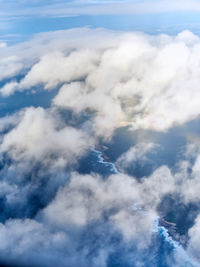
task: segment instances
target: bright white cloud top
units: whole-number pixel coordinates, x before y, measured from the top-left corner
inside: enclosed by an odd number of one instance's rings
[[[58,86],[62,87],[52,102],[55,106],[71,109],[77,113],[89,110],[96,112],[93,125],[98,135],[105,134],[106,130],[109,136],[111,131],[121,125],[131,125],[135,128],[150,129],[164,131],[177,124],[182,124],[197,117],[200,113],[199,107],[200,57],[200,38],[187,31],[183,32],[174,37],[166,35],[152,36],[136,33],[118,33],[102,30],[80,29],[40,35],[28,43],[6,48],[2,51],[3,57],[0,68],[7,71],[1,73],[1,80],[23,71],[26,73],[24,78],[19,82],[12,80],[4,85],[0,90],[2,96],[8,96],[16,91],[30,90],[34,87],[41,86],[46,90],[51,90]],[[80,40],[84,35],[84,41]],[[10,56],[5,56],[8,52]]]

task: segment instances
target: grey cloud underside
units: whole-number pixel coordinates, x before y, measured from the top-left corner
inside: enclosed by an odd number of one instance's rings
[[[128,33],[112,32],[101,29],[93,30],[88,28],[39,34],[31,41],[13,46],[0,47],[0,55],[2,59],[0,64],[1,96],[8,99],[16,94],[36,94],[42,90],[59,90],[48,108],[29,106],[0,118],[0,260],[11,265],[18,263],[23,266],[49,266],[54,265],[70,267],[85,266],[185,266],[198,266],[199,258],[199,220],[200,206],[199,190],[200,186],[199,179],[200,162],[198,133],[183,133],[176,138],[183,138],[184,142],[177,145],[183,157],[176,158],[173,168],[165,158],[153,166],[156,156],[167,155],[162,151],[172,144],[175,134],[170,134],[174,126],[181,127],[192,120],[199,122],[200,38],[187,31],[173,37],[165,35],[150,36],[139,33]],[[183,232],[169,233],[180,242],[180,248],[176,250],[165,245],[166,252],[159,256],[158,251],[162,238],[153,229],[158,216],[165,218],[170,212],[170,200],[180,208],[190,211],[189,222]],[[133,139],[130,143],[127,138],[118,139],[119,156],[113,155],[117,172],[110,169],[112,164],[106,162],[109,149],[115,139],[115,135],[120,127],[122,137],[126,130]],[[96,159],[95,163],[105,167],[105,175],[91,166],[94,162],[94,152],[97,147],[103,151],[104,161]],[[143,167],[153,165],[150,172],[137,175],[136,170],[137,164]],[[84,170],[80,165],[86,162],[92,169]],[[168,156],[173,155],[169,148]],[[194,206],[197,212],[191,211]]]

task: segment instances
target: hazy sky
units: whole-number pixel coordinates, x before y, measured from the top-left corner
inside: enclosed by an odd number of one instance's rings
[[[74,0],[66,1],[53,0],[45,1],[26,1],[0,0],[0,38],[7,41],[12,40],[16,41],[21,40],[34,33],[70,28],[88,26],[95,27],[102,27],[117,30],[138,30],[150,33],[164,32],[169,33],[177,33],[185,29],[191,30],[197,34],[200,23],[199,15],[200,9],[200,2],[195,0],[152,0],[147,0],[139,1],[135,0],[119,1],[115,0],[93,1]]]

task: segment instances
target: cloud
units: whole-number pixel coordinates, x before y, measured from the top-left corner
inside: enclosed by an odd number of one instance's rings
[[[9,57],[2,58],[0,66],[1,73],[0,75],[0,79],[2,80],[6,78],[12,77],[14,75],[18,75],[21,71],[23,68],[23,64],[17,56],[7,56]]]
[[[44,209],[39,211],[38,215],[33,219],[11,219],[0,225],[0,236],[3,241],[0,246],[0,252],[1,258],[9,252],[12,261],[17,260],[25,265],[27,261],[33,258],[36,266],[48,266],[49,263],[59,261],[60,266],[65,266],[66,261],[72,266],[77,266],[77,261],[82,266],[86,266],[90,263],[93,266],[105,266],[110,254],[113,250],[122,248],[137,251],[136,256],[132,258],[131,262],[134,262],[145,249],[147,254],[151,243],[153,223],[156,217],[156,213],[155,209],[160,197],[171,190],[169,186],[164,189],[165,179],[160,180],[160,176],[164,173],[170,183],[170,177],[165,168],[161,168],[150,177],[148,183],[145,179],[141,185],[131,177],[124,175],[112,175],[106,181],[96,174],[90,175],[81,175],[77,173],[72,173],[70,182],[60,189],[57,193],[55,198]],[[112,241],[114,237],[121,239],[119,246]],[[159,180],[160,184],[156,191],[151,190]],[[94,241],[92,236],[97,237]]]
[[[89,263],[93,266],[105,266],[111,252],[116,249],[133,249],[137,251],[136,255],[140,255],[144,249],[148,250],[151,240],[153,223],[156,215],[154,208],[156,207],[149,204],[149,209],[145,210],[147,198],[143,199],[140,195],[140,186],[133,178],[123,175],[114,175],[105,180],[95,174],[83,176],[73,172],[70,182],[60,189],[57,193],[55,199],[44,209],[33,219],[9,219],[4,224],[0,224],[0,235],[2,242],[0,246],[0,257],[7,260],[6,256],[9,252],[11,262],[16,262],[25,267],[30,260],[34,266],[49,266],[50,262],[59,262],[59,266],[66,266],[66,261],[72,266],[77,266],[77,262],[82,266],[88,266]],[[112,240],[116,237],[120,238],[121,242],[117,246]],[[134,203],[139,202],[143,210],[135,209]],[[155,196],[151,195],[152,199],[156,200]],[[155,174],[154,180],[159,175]],[[137,257],[132,258],[131,263]],[[130,252],[126,252],[128,257]],[[96,237],[93,241],[93,236]]]
[[[179,182],[167,167],[163,166],[155,171],[150,177],[144,178],[139,182],[133,177],[122,174],[111,175],[106,179],[96,174],[88,175],[81,175],[77,173],[71,173],[70,181],[60,187],[55,196],[42,210],[41,208],[33,219],[11,219],[0,225],[0,236],[3,241],[0,246],[0,254],[2,260],[9,252],[11,260],[26,265],[28,260],[32,260],[34,266],[49,266],[49,263],[58,261],[60,266],[65,266],[66,262],[70,263],[70,266],[77,266],[77,262],[82,266],[88,266],[89,263],[93,266],[106,266],[112,251],[123,249],[123,256],[128,258],[130,263],[139,262],[143,264],[147,263],[143,257],[148,255],[148,263],[153,252],[149,249],[152,245],[154,235],[153,226],[157,217],[157,206],[165,195],[178,192],[181,187]],[[2,189],[8,195],[14,190],[5,185]],[[193,240],[188,250],[190,254],[194,255],[192,248]],[[120,242],[113,243],[113,238],[119,238]],[[185,178],[182,174],[182,182],[185,183]],[[180,259],[182,265],[181,255],[178,254]],[[180,193],[185,194],[181,188]],[[191,228],[189,233],[194,232]],[[23,196],[22,201],[26,201]],[[156,249],[156,244],[152,246]],[[131,251],[131,259],[129,253]]]
[[[197,37],[188,32],[184,32],[174,38],[171,38],[166,36],[154,37],[153,40],[146,36],[136,34],[125,36],[122,42],[118,43],[117,48],[116,47],[102,51],[100,63],[85,78],[85,82],[80,86],[79,93],[77,84],[64,85],[54,100],[54,104],[58,106],[69,108],[82,112],[83,110],[90,109],[97,111],[97,115],[95,123],[98,129],[104,125],[110,124],[110,130],[124,124],[131,124],[136,129],[140,128],[164,131],[176,124],[183,124],[189,120],[193,119],[199,115],[198,108],[198,69],[197,65],[198,59],[195,55],[199,49],[199,41]],[[95,101],[95,98],[98,99],[99,106]],[[78,98],[74,97],[78,93]]]
[[[122,266],[142,266],[154,258],[158,248],[159,232],[153,232],[153,226],[159,214],[159,204],[169,196],[173,199],[180,198],[183,205],[199,204],[199,171],[200,167],[199,148],[190,146],[186,149],[185,158],[178,162],[175,171],[164,165],[153,171],[150,176],[138,178],[122,173],[103,176],[93,173],[82,175],[77,172],[76,163],[85,155],[89,163],[93,161],[87,153],[106,138],[107,143],[111,140],[113,132],[118,128],[125,125],[131,126],[130,134],[139,129],[165,131],[177,124],[183,124],[199,116],[199,59],[200,42],[198,37],[187,31],[175,36],[151,36],[140,33],[124,33],[107,31],[102,29],[78,29],[41,34],[28,42],[4,48],[0,53],[2,57],[0,68],[8,67],[1,77],[2,86],[1,93],[6,98],[16,91],[21,91],[21,95],[42,90],[58,90],[49,108],[30,106],[13,114],[0,118],[0,202],[1,210],[0,239],[4,241],[0,245],[0,257],[2,261],[9,254],[12,261],[25,265],[31,260],[35,266],[48,266],[53,263],[62,266],[89,266],[110,266],[115,260]],[[137,143],[128,149],[117,161],[123,173],[131,163],[139,163],[148,160],[148,154],[157,150],[156,139],[154,143]],[[198,227],[194,226],[189,231],[189,252],[196,258],[194,233]],[[194,222],[197,213],[191,218]],[[198,226],[198,217],[195,224]]]
[[[0,235],[2,242],[0,246],[0,251],[1,259],[4,259],[6,263],[9,260],[5,256],[8,252],[10,256],[11,264],[20,264],[25,267],[27,263],[31,266],[42,266],[43,262],[45,264],[45,259],[52,256],[48,255],[52,247],[62,247],[66,241],[66,237],[64,233],[60,232],[52,233],[47,229],[40,223],[30,219],[22,220],[8,220],[5,225],[0,224]],[[43,252],[42,257],[38,257],[42,248]],[[55,259],[51,258],[52,262],[55,262]],[[57,263],[60,261],[57,257]],[[11,243],[13,244],[11,248]]]
[[[54,55],[54,61],[56,53],[57,54],[64,58],[61,62],[66,63],[65,57],[74,50],[80,49],[80,50],[84,49],[88,50],[93,49],[95,43],[95,48],[103,48],[113,44],[117,41],[115,40],[120,38],[117,33],[108,31],[101,29],[92,30],[89,28],[79,28],[75,29],[63,30],[52,32],[40,33],[34,36],[31,41],[24,42],[13,45],[8,46],[0,50],[1,61],[0,68],[1,71],[0,80],[5,80],[11,77],[15,77],[20,74],[26,74],[34,64],[38,63],[42,57],[46,56],[46,59],[50,59],[47,54],[53,53],[51,54]],[[88,43],[88,37],[91,40]],[[77,54],[76,52],[74,56]]]
[[[199,59],[200,42],[198,37],[187,31],[181,33],[174,37],[165,35],[155,36],[150,36],[138,33],[123,33],[111,32],[104,30],[79,29],[40,35],[31,42],[9,48],[5,54],[14,52],[22,57],[18,64],[14,64],[15,74],[19,71],[17,66],[20,65],[20,69],[27,72],[19,82],[13,81],[4,85],[0,90],[2,95],[7,96],[17,90],[22,91],[41,86],[48,90],[61,86],[59,93],[53,100],[53,104],[59,108],[71,109],[77,113],[81,113],[90,110],[95,114],[92,122],[93,130],[97,135],[109,137],[115,128],[125,125],[131,125],[135,129],[151,129],[164,132],[175,125],[182,124],[199,116],[199,92],[198,88],[199,78]],[[14,73],[10,71],[2,77],[8,77]],[[53,37],[58,39],[48,42],[48,39]],[[37,44],[37,48],[32,48],[33,44]],[[3,61],[9,62],[6,56]],[[12,71],[13,61],[10,62]],[[22,54],[21,49],[26,50]]]
[[[4,98],[5,97],[12,95],[14,92],[18,90],[18,83],[16,81],[12,81],[7,83],[1,88],[1,94]]]
[[[155,217],[155,209],[161,198],[166,194],[173,191],[174,186],[173,182],[173,178],[166,167],[162,167],[154,172],[151,177],[150,177],[141,184],[134,179],[126,175],[113,175],[104,181],[101,177],[88,175],[83,176],[76,173],[72,174],[70,183],[59,191],[55,199],[44,211],[45,218],[54,225],[64,228],[68,225],[75,227],[82,227],[92,222],[102,220],[106,214],[117,227],[119,221],[119,228],[125,233],[125,237],[127,237],[126,231],[132,232],[128,237],[133,238],[137,232],[136,228],[134,233],[133,227],[126,227],[126,216],[128,221],[132,218],[133,224],[137,222],[139,218],[142,220],[146,220],[150,215],[149,220],[151,217],[151,223],[144,225],[139,224],[142,228],[142,232],[146,226],[150,235],[151,235],[152,224]],[[142,208],[140,211],[134,210],[134,204]],[[154,192],[153,188],[157,184],[157,188]],[[167,180],[169,186],[165,186]],[[142,214],[137,216],[138,212]],[[145,192],[149,192],[148,196]],[[145,209],[147,213],[144,214]]]
[[[152,260],[150,255],[156,253],[156,244],[152,243],[154,239],[153,225],[157,219],[157,206],[165,195],[178,192],[180,184],[167,167],[163,166],[155,171],[150,177],[142,179],[139,183],[134,177],[122,174],[111,175],[106,179],[96,174],[88,175],[81,175],[77,173],[72,173],[69,182],[60,188],[55,197],[45,208],[39,211],[34,219],[10,219],[4,224],[0,224],[0,238],[5,241],[1,243],[0,250],[1,259],[6,253],[10,253],[11,260],[20,262],[26,266],[27,259],[33,259],[33,263],[37,266],[48,266],[50,262],[54,262],[58,261],[60,266],[65,266],[66,262],[70,263],[70,266],[77,266],[78,261],[81,267],[90,264],[93,266],[106,266],[112,252],[123,250],[123,256],[128,259],[128,263],[146,264]],[[195,263],[192,259],[186,258],[186,251],[180,247],[171,258],[163,256],[163,261],[169,262],[166,264],[183,264],[187,262]],[[198,230],[197,223],[189,231],[190,241],[187,252],[198,259],[198,252],[195,243],[197,234],[193,232]],[[118,238],[117,245],[112,239]],[[181,182],[185,183],[185,176]],[[151,245],[155,249],[152,252]],[[185,194],[181,189],[180,193]],[[148,261],[144,258],[148,256]]]
[[[117,166],[120,166],[120,170],[121,168],[124,170],[131,164],[146,161],[148,161],[146,154],[159,147],[157,145],[153,143],[139,143],[134,146],[130,148],[127,152],[123,153],[117,160]]]
[[[26,266],[27,262],[31,260],[34,266],[49,266],[50,262],[59,262],[59,266],[65,266],[67,261],[72,266],[77,266],[77,262],[82,266],[106,266],[113,252],[116,251],[125,258],[127,258],[129,263],[146,264],[145,254],[149,261],[152,254],[151,245],[156,250],[156,244],[152,244],[154,238],[153,226],[157,217],[157,208],[159,204],[166,195],[177,193],[185,197],[192,186],[196,196],[200,188],[191,182],[192,175],[187,172],[187,165],[182,162],[182,167],[178,173],[172,173],[168,167],[163,166],[156,170],[151,176],[143,178],[139,181],[133,177],[123,174],[112,175],[106,178],[96,174],[86,175],[81,175],[75,172],[71,173],[67,179],[62,177],[68,175],[62,168],[56,177],[57,168],[51,175],[51,166],[46,167],[45,162],[50,160],[50,164],[54,163],[48,157],[49,151],[56,151],[46,132],[45,136],[48,143],[48,149],[44,149],[42,142],[34,143],[34,138],[38,139],[38,132],[46,130],[56,133],[55,124],[61,125],[56,114],[49,110],[29,108],[21,113],[21,120],[10,130],[11,134],[16,128],[32,130],[25,132],[27,137],[31,131],[33,143],[36,147],[41,149],[42,157],[39,152],[37,160],[41,160],[43,166],[34,177],[33,161],[25,165],[27,169],[23,179],[27,182],[22,181],[22,176],[25,171],[23,164],[24,157],[27,162],[34,155],[31,146],[23,150],[26,156],[16,158],[11,155],[12,159],[18,161],[18,171],[22,171],[18,175],[10,170],[17,170],[13,161],[8,170],[4,170],[2,177],[5,177],[5,181],[1,183],[0,198],[6,197],[1,206],[2,214],[14,210],[11,214],[15,218],[5,217],[5,222],[0,225],[0,236],[3,241],[0,246],[0,257],[2,261],[9,252],[11,262],[18,262],[22,266]],[[28,213],[19,214],[19,210],[22,206],[24,211],[35,204],[39,206],[37,211],[31,219],[26,219]],[[154,147],[152,144],[148,145],[140,144],[134,148],[138,150],[140,146],[145,151]],[[57,143],[55,148],[59,150],[59,155],[63,157],[63,150]],[[197,171],[198,159],[193,166],[194,176]],[[36,200],[37,196],[39,201],[46,204],[41,207]],[[31,122],[30,126],[25,127],[25,121]],[[51,190],[53,186],[55,190],[51,196]],[[48,124],[54,124],[53,130]],[[45,197],[49,198],[47,202],[43,201]],[[36,135],[33,129],[38,129]],[[12,136],[18,139],[18,134]],[[23,149],[23,143],[18,142]],[[31,178],[27,177],[31,171]],[[26,214],[24,219],[21,214]],[[118,239],[117,244],[113,240]],[[7,202],[5,209],[3,205]],[[41,121],[43,125],[39,127]],[[13,147],[17,145],[13,142]],[[63,147],[66,151],[68,147]]]
[[[25,88],[29,88],[36,85],[40,84],[44,84],[46,89],[52,89],[56,86],[61,83],[70,81],[83,79],[85,77],[93,70],[95,66],[98,62],[98,54],[96,51],[92,52],[91,50],[85,50],[81,51],[75,51],[71,53],[67,58],[61,53],[58,52],[54,54],[45,55],[40,62],[34,65],[30,71],[20,83],[20,87]]]
[[[86,152],[88,148],[92,145],[92,138],[91,143],[87,141],[88,139],[87,134],[81,131],[71,127],[63,125],[58,116],[50,110],[48,111],[42,108],[33,108],[31,107],[24,110],[23,115],[17,125],[7,133],[4,136],[1,145],[1,153],[6,153],[13,159],[17,161],[26,160],[40,161],[41,160],[49,159],[54,156],[53,160],[55,165],[55,160],[57,157],[57,163],[62,163],[71,162],[81,155]]]
[[[200,216],[198,216],[195,221],[195,224],[190,228],[189,233],[189,239],[188,250],[189,254],[190,254],[195,258],[198,263],[200,259],[199,256],[199,239],[200,231],[199,233],[200,223]]]
[[[20,112],[10,115],[5,116],[0,118],[0,132],[1,134],[13,127],[17,125],[19,122],[20,118],[22,114],[22,112]]]

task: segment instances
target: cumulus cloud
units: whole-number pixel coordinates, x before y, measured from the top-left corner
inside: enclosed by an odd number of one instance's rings
[[[129,263],[146,264],[143,254],[149,257],[152,252],[150,248],[154,239],[153,226],[157,217],[157,206],[167,194],[180,193],[183,197],[187,192],[183,186],[188,181],[192,180],[187,172],[187,165],[183,161],[180,173],[172,174],[169,168],[164,166],[158,169],[149,177],[145,177],[139,181],[133,177],[123,174],[110,175],[107,179],[96,174],[88,175],[81,175],[77,173],[72,173],[69,179],[62,180],[62,175],[66,176],[66,172],[62,170],[57,176],[55,172],[48,178],[49,182],[44,184],[44,179],[40,173],[35,181],[32,173],[32,179],[27,178],[29,183],[17,181],[17,177],[11,177],[16,173],[2,172],[6,179],[1,184],[0,197],[4,199],[3,205],[7,204],[3,212],[11,210],[11,215],[20,216],[13,219],[5,218],[5,223],[0,225],[0,235],[3,242],[0,247],[0,254],[2,261],[9,252],[11,263],[16,261],[25,267],[28,260],[32,260],[34,266],[49,266],[50,262],[59,262],[59,266],[66,266],[66,262],[73,266],[77,266],[77,262],[81,266],[106,266],[113,252],[122,249],[124,257],[129,259]],[[19,210],[22,206],[24,210],[31,205],[34,198],[27,199],[31,196],[36,197],[36,191],[50,195],[51,187],[57,185],[51,198],[42,206],[38,208],[32,219],[21,219],[21,213],[12,213],[13,206]],[[27,115],[33,126],[31,133],[35,135],[33,130],[35,126],[34,116],[40,115],[39,117],[42,122],[47,130],[57,131],[53,123],[52,115],[50,111],[46,113],[43,109],[36,109],[31,108],[21,113],[21,121],[9,131],[14,131],[24,121]],[[40,144],[42,156],[38,158],[44,163],[48,157],[48,153],[54,150],[51,140],[47,150],[38,140],[38,135],[36,135],[37,142],[33,145]],[[134,149],[143,148],[144,156],[146,151],[153,148],[153,144],[140,144]],[[31,146],[23,149],[27,159],[34,156]],[[17,158],[11,154],[13,160],[20,160],[19,171],[24,169],[22,158]],[[187,184],[187,189],[196,188],[196,195],[199,189],[192,184]],[[118,246],[112,241],[116,238],[120,241]],[[56,144],[59,149],[59,154],[63,156],[63,150]],[[197,171],[197,161],[194,165],[194,172]],[[36,128],[40,132],[40,128],[44,130],[38,124]],[[50,173],[46,169],[45,174],[49,177]],[[45,196],[37,196],[41,201]],[[130,258],[130,251],[135,254]],[[14,169],[13,162],[9,168]],[[48,123],[54,126],[52,130]],[[49,136],[45,131],[47,141]],[[32,163],[26,167],[31,168]],[[46,116],[44,122],[42,116]],[[57,118],[56,122],[61,126]],[[13,147],[17,145],[12,143]]]
[[[151,177],[148,180],[144,179],[142,184],[138,183],[135,179],[126,175],[113,175],[104,181],[101,177],[88,175],[84,176],[75,173],[72,175],[70,183],[59,191],[55,199],[44,211],[44,215],[53,225],[57,225],[62,228],[68,225],[75,227],[81,227],[96,221],[103,220],[105,216],[111,220],[117,228],[119,228],[125,236],[125,239],[134,239],[137,234],[141,225],[141,231],[147,231],[151,237],[152,231],[152,225],[155,218],[156,212],[155,210],[161,198],[166,194],[173,191],[174,187],[173,178],[166,167],[162,167],[153,173]],[[157,189],[153,191],[153,189],[157,184]],[[137,224],[138,220],[144,223]],[[148,224],[145,223],[146,220],[150,220]],[[139,206],[138,210],[134,208],[138,205]],[[166,185],[166,181],[168,181],[168,185]],[[134,229],[134,223],[136,228]]]
[[[172,190],[173,185],[165,187],[167,177],[170,185],[170,173],[164,168],[162,168],[149,177],[149,181],[145,180],[141,184],[131,177],[124,175],[113,175],[104,180],[95,174],[91,175],[81,175],[77,173],[73,173],[69,182],[57,192],[56,196],[44,209],[39,211],[38,215],[33,219],[11,219],[0,225],[0,236],[3,241],[0,246],[0,254],[2,259],[8,252],[12,261],[18,259],[18,263],[26,264],[27,260],[33,259],[33,263],[37,266],[47,266],[51,261],[56,262],[57,259],[61,266],[66,266],[66,262],[70,263],[70,266],[77,266],[77,262],[82,266],[88,266],[89,262],[94,266],[107,266],[107,262],[110,254],[114,250],[122,248],[128,248],[137,251],[136,256],[132,256],[131,262],[135,261],[144,249],[147,253],[152,240],[153,232],[153,225],[156,218],[156,206],[164,194],[168,193]],[[121,245],[117,245],[112,241],[114,237],[118,237],[121,241]],[[156,190],[152,190],[158,183],[159,185]],[[94,241],[92,236],[99,237]],[[164,174],[166,179],[162,177]]]
[[[136,33],[116,33],[100,30],[100,32],[87,29],[74,31],[81,36],[76,38],[73,29],[66,33],[66,39],[58,34],[58,41],[44,44],[44,39],[48,39],[48,35],[32,40],[42,47],[40,52],[34,51],[27,43],[23,58],[29,52],[34,52],[27,62],[20,61],[21,67],[15,64],[15,68],[27,69],[28,64],[30,70],[18,83],[13,81],[4,85],[1,89],[2,95],[7,96],[18,90],[26,90],[40,85],[45,89],[52,89],[58,86],[62,86],[58,94],[53,101],[54,105],[61,108],[68,108],[79,113],[90,110],[94,111],[93,127],[98,135],[110,135],[114,129],[123,125],[131,125],[135,129],[151,129],[159,131],[165,131],[175,125],[184,123],[199,116],[199,92],[198,88],[199,80],[199,61],[200,41],[198,37],[187,31],[181,33],[174,37],[163,35],[153,37]],[[58,42],[58,49],[53,47]],[[12,75],[13,71],[8,74],[3,75]],[[96,40],[97,44],[91,45]],[[83,44],[79,43],[83,39]]]
[[[8,46],[3,49],[0,49],[1,62],[0,66],[1,72],[0,80],[6,79],[10,77],[15,76],[19,74],[24,74],[36,63],[44,56],[50,54],[55,55],[55,53],[62,55],[68,55],[72,50],[81,49],[91,49],[95,47],[98,48],[104,48],[109,46],[113,44],[116,40],[121,38],[117,33],[108,31],[101,29],[92,30],[88,28],[78,28],[76,29],[63,30],[52,32],[40,33],[35,35],[32,40],[17,44]],[[88,37],[91,40],[88,43]]]
[[[54,54],[45,55],[40,62],[34,65],[30,71],[21,82],[20,87],[25,88],[29,88],[40,83],[45,85],[44,89],[50,89],[54,88],[60,83],[65,82],[82,79],[87,76],[88,73],[90,73],[98,62],[98,53],[94,52],[90,50],[85,50],[81,51],[75,51],[71,53],[67,58],[61,53],[58,52]]]
[[[105,92],[102,94],[111,99],[113,108],[121,111],[121,116],[120,120],[124,119],[127,123],[131,123],[134,128],[148,128],[162,131],[167,129],[175,124],[181,124],[199,115],[198,108],[198,91],[197,77],[198,69],[192,64],[198,64],[198,59],[195,55],[198,50],[198,43],[195,36],[191,36],[190,40],[193,40],[193,45],[187,43],[188,37],[188,33],[182,33],[170,42],[166,37],[160,37],[160,44],[155,46],[143,36],[126,42],[115,49],[109,50],[104,52],[101,62],[98,68],[89,74],[85,83],[89,91],[88,96],[88,103],[90,103],[89,98],[91,94],[91,100],[94,93],[90,90]],[[104,112],[104,107],[99,110],[97,106],[97,111]],[[109,111],[106,115],[109,116]],[[110,113],[112,109],[110,106]]]
[[[81,131],[69,126],[62,125],[62,122],[56,114],[52,112],[41,108],[31,108],[31,107],[24,110],[23,115],[21,119],[17,125],[10,131],[4,135],[1,145],[1,153],[6,153],[13,159],[17,161],[28,159],[32,160],[37,161],[43,160],[43,164],[47,157],[55,156],[54,162],[57,156],[61,163],[62,162],[71,162],[75,160],[89,148],[92,143],[92,138],[91,143],[87,141],[87,134]]]
[[[39,211],[34,219],[11,219],[0,226],[0,236],[5,242],[1,243],[0,250],[2,257],[9,252],[12,260],[17,260],[23,264],[29,259],[36,258],[32,262],[37,266],[48,266],[49,263],[59,261],[60,266],[65,266],[66,262],[70,263],[70,266],[76,266],[78,261],[81,267],[90,264],[93,266],[107,266],[109,258],[113,251],[123,249],[123,253],[125,257],[129,258],[129,263],[146,264],[150,261],[149,257],[147,263],[142,254],[150,256],[152,252],[150,248],[154,239],[154,225],[157,218],[157,206],[165,195],[176,193],[180,191],[184,196],[184,192],[181,188],[180,180],[170,172],[169,168],[163,166],[155,171],[152,175],[147,178],[143,178],[140,182],[133,177],[123,174],[110,175],[107,179],[95,174],[89,175],[81,175],[77,173],[72,173],[69,182],[60,188],[50,203],[43,209]],[[189,231],[189,245],[187,250],[190,255],[198,260],[197,241],[197,219],[195,224]],[[191,260],[182,254],[187,252],[181,247],[175,253],[175,260],[180,266],[186,262],[194,263],[196,261]],[[178,264],[173,262],[173,255],[170,259],[163,256],[168,264]],[[119,238],[121,242],[117,245],[112,242],[113,238]],[[131,258],[128,251],[134,252]],[[181,181],[185,183],[185,176]],[[7,192],[11,192],[9,188],[7,187]]]
[[[121,174],[112,175],[105,179],[95,174],[91,175],[81,175],[77,173],[72,173],[70,181],[60,188],[53,199],[44,209],[39,211],[34,219],[10,219],[4,224],[0,224],[0,233],[1,239],[6,241],[1,243],[0,250],[3,259],[4,255],[9,252],[11,259],[26,264],[27,259],[33,259],[33,263],[37,266],[48,266],[50,262],[59,260],[60,266],[65,266],[66,262],[70,263],[70,266],[77,266],[77,262],[82,266],[86,266],[90,263],[93,266],[106,266],[112,251],[122,248],[129,251],[136,252],[132,256],[129,262],[139,262],[144,264],[143,253],[150,256],[152,252],[150,249],[154,235],[153,226],[157,218],[157,207],[164,196],[178,191],[177,189],[180,184],[167,167],[163,166],[155,171],[149,178],[143,178],[140,183],[133,177]],[[120,244],[116,247],[112,240],[117,237],[120,238]],[[7,191],[7,196],[14,190],[4,185],[4,191]],[[188,249],[189,253],[194,253],[192,249],[193,243],[192,238],[191,243]],[[129,258],[129,252],[124,252],[125,256]],[[192,228],[188,234],[192,233]]]

